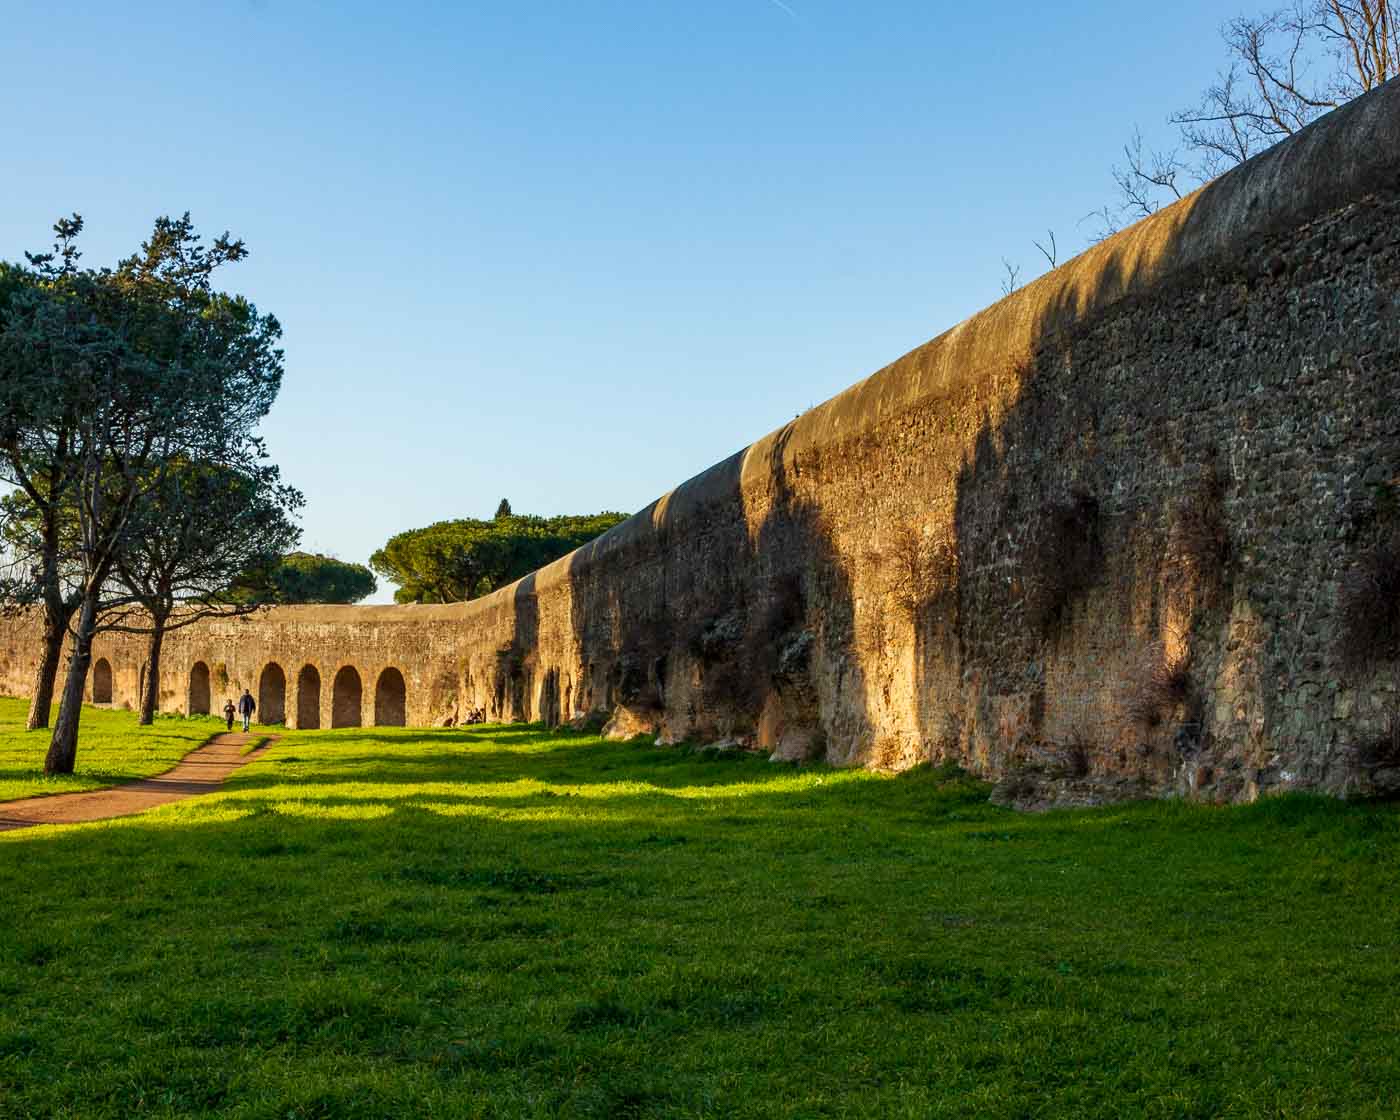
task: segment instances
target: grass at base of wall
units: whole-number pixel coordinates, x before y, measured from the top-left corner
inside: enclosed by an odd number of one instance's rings
[[[136,712],[84,705],[80,726],[75,772],[71,775],[49,777],[44,774],[44,763],[51,737],[51,728],[25,731],[29,702],[23,699],[0,698],[0,801],[42,795],[90,790],[161,773],[175,765],[183,756],[223,728],[223,721],[208,717],[158,716],[150,727],[139,727]]]
[[[289,734],[218,793],[117,822],[0,835],[0,1115],[47,1117],[723,1117],[1382,1117],[1400,1100],[1400,811],[1294,795],[1236,809],[1163,802],[1025,817],[986,804],[987,787],[947,771],[897,775],[776,766],[754,756],[702,754],[517,727],[432,731],[372,728]]]

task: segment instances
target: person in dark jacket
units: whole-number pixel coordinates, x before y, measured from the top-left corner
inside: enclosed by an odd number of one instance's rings
[[[226,719],[227,729],[231,732],[236,712],[233,700],[228,699],[223,709],[223,713]]]
[[[242,729],[245,733],[249,730],[251,717],[257,706],[249,691],[246,688],[238,704],[238,710],[242,717]]]

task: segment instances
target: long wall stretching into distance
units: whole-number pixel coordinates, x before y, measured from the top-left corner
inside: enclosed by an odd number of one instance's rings
[[[1366,602],[1400,547],[1400,84],[1392,81],[1162,212],[1097,246],[682,485],[592,544],[483,600],[452,606],[286,608],[180,631],[166,645],[162,709],[216,707],[245,685],[293,726],[449,721],[478,706],[495,718],[562,721],[606,711],[614,735],[653,731],[666,739],[735,740],[789,757],[891,767],[954,759],[988,776],[1054,784],[1061,799],[1103,789],[1243,799],[1269,788],[1371,789],[1400,777],[1393,600]],[[140,640],[107,637],[95,647],[95,696],[134,705],[143,669]],[[35,636],[22,621],[7,624],[0,639],[0,688],[27,692],[36,657]]]

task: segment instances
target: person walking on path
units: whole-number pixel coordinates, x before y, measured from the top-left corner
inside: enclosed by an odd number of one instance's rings
[[[249,732],[250,720],[256,706],[249,690],[245,690],[238,704],[238,710],[242,717],[242,731]]]
[[[226,719],[227,729],[231,732],[236,712],[233,700],[228,699],[224,707],[223,712]]]

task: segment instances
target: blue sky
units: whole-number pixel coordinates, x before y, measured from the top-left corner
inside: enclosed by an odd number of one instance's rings
[[[1081,217],[1113,196],[1109,168],[1134,127],[1168,141],[1167,113],[1192,102],[1223,60],[1218,24],[1244,8],[1192,0],[1152,6],[742,0],[538,3],[32,3],[8,0],[0,59],[11,110],[0,122],[7,164],[0,215],[0,258],[45,245],[56,216],[83,213],[87,264],[108,263],[134,248],[157,214],[191,211],[201,230],[245,237],[253,254],[223,280],[283,321],[287,362],[284,390],[263,431],[287,478],[307,493],[304,546],[361,562],[392,533],[447,517],[489,516],[503,495],[521,512],[630,511],[1000,297],[1003,256],[1023,265],[1023,282],[1044,268],[1031,241],[1053,228],[1066,260],[1094,231]]]

